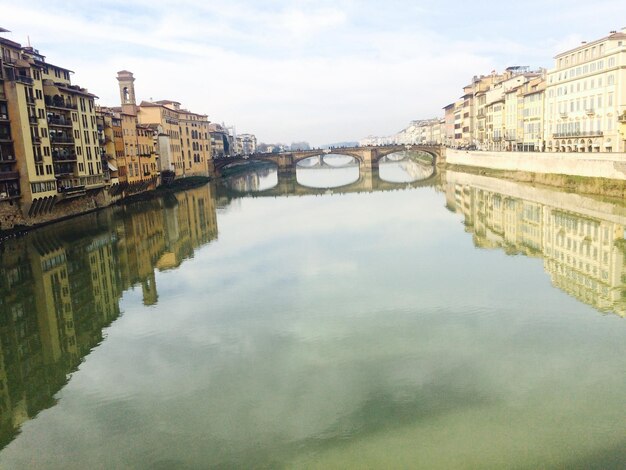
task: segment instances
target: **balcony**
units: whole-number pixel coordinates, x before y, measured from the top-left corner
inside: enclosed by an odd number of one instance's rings
[[[595,114],[595,109],[593,108],[586,108],[585,111],[586,114],[591,116]]]
[[[68,181],[66,182],[62,182],[58,187],[57,191],[67,198],[78,197],[86,194],[85,185],[78,185],[72,181]]]
[[[47,118],[48,124],[52,127],[72,127],[72,122],[64,117],[48,116],[48,120]]]
[[[52,154],[52,158],[54,162],[73,162],[77,161],[77,158],[75,152],[63,151],[53,151]]]
[[[31,116],[33,115],[29,116],[29,123],[32,124],[37,125],[38,123],[38,118],[35,116]]]
[[[34,97],[26,95],[26,101],[28,105],[34,105],[36,104],[35,99]]]
[[[30,78],[32,77],[26,75],[16,74],[15,77],[15,81],[21,83],[28,85],[32,85],[33,83],[33,78]]]
[[[573,131],[569,132],[554,133],[552,138],[559,138],[582,137],[599,137],[603,136],[603,131]]]
[[[0,134],[0,143],[11,143],[12,141],[11,135],[9,134]]]
[[[52,144],[59,145],[74,145],[74,139],[68,136],[64,136],[60,135],[50,134],[50,140]]]
[[[618,121],[623,124],[626,124],[626,112],[623,113],[623,114],[618,117]]]
[[[19,172],[15,171],[0,171],[0,181],[20,180],[19,179]]]
[[[561,112],[563,113],[560,113],[560,118],[563,119],[567,119],[568,115],[569,114],[565,112]]]
[[[0,201],[5,200],[9,200],[16,199],[20,197],[20,192],[19,188],[16,183],[11,184],[5,183],[0,185]]]
[[[41,137],[39,136],[31,136],[32,142],[37,145],[41,144]]]
[[[65,100],[61,98],[57,97],[53,97],[45,96],[45,102],[46,106],[50,108],[67,109],[77,109],[76,105],[72,104],[70,100]]]
[[[54,173],[55,177],[59,178],[70,177],[74,177],[74,165],[70,164],[55,164],[54,167]]]
[[[0,163],[15,162],[15,157],[13,153],[9,151],[4,149],[0,149]]]

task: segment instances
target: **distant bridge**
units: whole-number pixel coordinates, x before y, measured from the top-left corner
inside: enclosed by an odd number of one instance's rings
[[[216,173],[220,175],[223,169],[230,165],[253,161],[273,162],[280,170],[294,171],[298,162],[308,158],[328,154],[351,156],[357,160],[360,170],[367,171],[378,167],[379,160],[386,156],[407,150],[423,152],[433,157],[433,165],[440,165],[445,159],[445,147],[436,145],[391,145],[385,146],[344,147],[320,150],[313,150],[266,154],[255,154],[245,159],[241,157],[216,159],[212,162]]]

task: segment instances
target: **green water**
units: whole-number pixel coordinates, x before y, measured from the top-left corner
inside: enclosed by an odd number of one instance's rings
[[[0,468],[63,469],[106,468],[623,468],[626,461],[626,288],[624,284],[626,209],[621,205],[490,178],[450,172],[409,184],[407,174],[418,174],[397,162],[373,175],[355,177],[354,168],[298,170],[298,183],[265,169],[161,199],[114,208],[44,228],[2,244],[0,262]]]

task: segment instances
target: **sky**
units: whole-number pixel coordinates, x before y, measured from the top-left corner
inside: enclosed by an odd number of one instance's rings
[[[11,31],[3,37],[36,47],[50,62],[74,70],[73,82],[100,96],[100,105],[119,106],[116,72],[125,69],[135,73],[137,99],[173,99],[195,112],[208,114],[210,121],[235,125],[238,133],[255,133],[259,142],[282,142],[307,141],[314,145],[356,140],[371,135],[390,135],[406,127],[411,120],[443,116],[442,107],[458,98],[471,77],[514,65],[552,68],[554,54],[626,27],[626,3],[622,0],[566,1],[562,0],[511,2],[485,0],[481,2],[420,0],[376,2],[372,0],[279,0],[264,2],[240,0],[217,2],[194,0],[120,0],[71,2],[66,0],[0,0],[0,26]]]

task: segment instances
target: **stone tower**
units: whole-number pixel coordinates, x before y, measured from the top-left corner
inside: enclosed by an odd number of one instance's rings
[[[117,79],[119,83],[120,96],[123,113],[135,115],[136,113],[136,104],[134,84],[135,79],[132,72],[124,70],[118,72]]]

